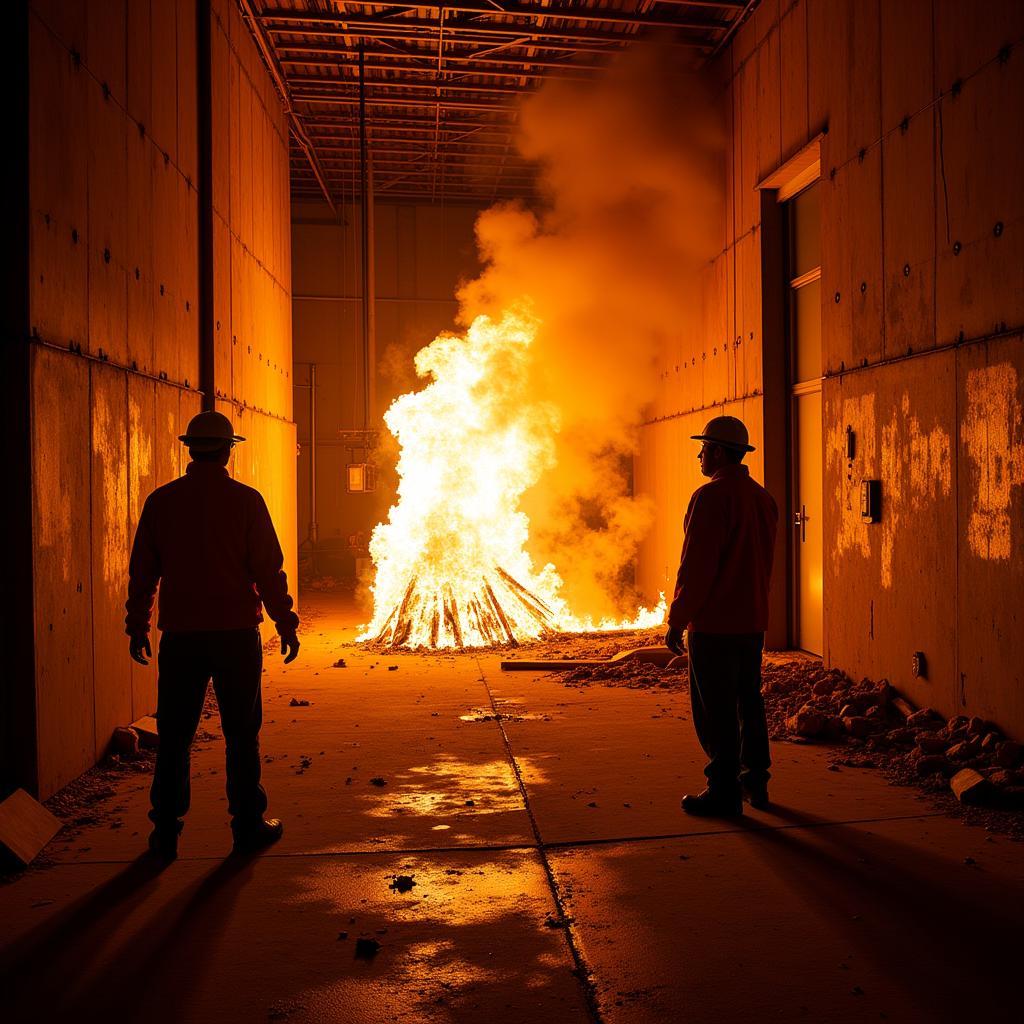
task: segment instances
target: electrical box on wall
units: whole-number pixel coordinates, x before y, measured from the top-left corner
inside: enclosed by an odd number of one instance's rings
[[[881,515],[881,480],[861,480],[861,494],[860,507],[862,523],[876,523],[880,521]]]
[[[352,493],[371,492],[375,490],[376,484],[376,465],[369,463],[348,463],[347,468],[347,490]]]

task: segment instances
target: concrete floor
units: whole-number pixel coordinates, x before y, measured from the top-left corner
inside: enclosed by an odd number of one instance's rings
[[[4,1021],[291,1022],[559,1022],[906,1021],[1019,1020],[1020,931],[1024,925],[1024,847],[936,814],[925,799],[869,770],[828,771],[823,750],[777,745],[773,810],[729,822],[693,821],[678,810],[681,793],[701,787],[703,760],[689,724],[685,694],[655,690],[571,689],[531,674],[501,674],[498,656],[373,656],[338,646],[353,636],[351,614],[334,598],[307,600],[301,659],[285,669],[276,653],[267,659],[263,745],[271,813],[285,819],[286,837],[271,851],[253,860],[224,859],[229,847],[220,739],[199,742],[194,759],[193,805],[176,863],[159,872],[145,860],[147,777],[122,775],[99,823],[47,849],[52,864],[0,889]],[[381,943],[370,960],[355,955],[359,937]],[[396,875],[412,875],[416,885],[406,893],[391,887]],[[341,653],[350,667],[330,667]]]

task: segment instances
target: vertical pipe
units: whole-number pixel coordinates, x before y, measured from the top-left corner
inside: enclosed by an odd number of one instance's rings
[[[361,309],[363,382],[363,429],[367,432],[372,414],[373,369],[371,361],[373,357],[374,299],[372,255],[373,223],[372,208],[373,196],[368,151],[365,86],[365,60],[364,47],[360,43],[359,56],[359,130],[361,217],[361,269],[362,303]]]
[[[213,194],[212,52],[210,0],[196,0],[197,115],[198,197],[198,297],[200,386],[203,410],[214,410],[216,401],[215,372],[213,213]]]
[[[309,363],[309,387],[310,397],[309,406],[310,428],[310,478],[309,491],[310,511],[309,536],[315,565],[316,545],[318,541],[317,495],[316,490],[317,466],[316,373],[316,363]]]

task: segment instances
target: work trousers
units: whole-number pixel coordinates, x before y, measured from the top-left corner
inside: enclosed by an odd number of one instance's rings
[[[687,637],[692,715],[697,736],[709,760],[705,770],[709,789],[715,794],[730,798],[739,793],[741,781],[753,786],[762,786],[768,782],[770,762],[767,726],[761,688],[761,668],[764,634],[714,634],[689,631]]]
[[[238,630],[200,632],[164,633],[160,641],[157,719],[159,742],[155,772],[151,792],[151,819],[159,829],[179,830],[190,805],[190,751],[202,713],[208,684],[212,677],[225,740],[228,807],[234,830],[243,830],[261,820],[268,803],[261,781],[259,734],[262,722],[262,642],[258,628]]]

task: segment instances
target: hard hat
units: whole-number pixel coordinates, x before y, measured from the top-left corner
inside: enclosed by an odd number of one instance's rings
[[[735,450],[750,452],[755,450],[754,446],[750,445],[748,432],[746,427],[740,419],[730,416],[718,416],[708,422],[702,434],[696,435],[691,435],[691,439],[717,444]]]
[[[228,444],[243,441],[244,437],[234,434],[231,421],[220,412],[206,411],[198,414],[190,420],[186,433],[179,436],[179,440],[196,451],[213,451]]]

